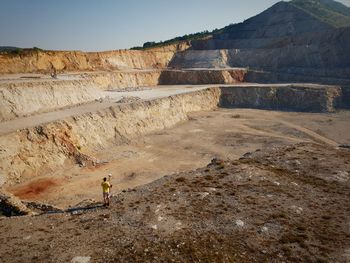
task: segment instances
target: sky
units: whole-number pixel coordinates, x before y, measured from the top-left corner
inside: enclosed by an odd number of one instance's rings
[[[94,51],[126,49],[136,46],[142,46],[143,42],[165,40],[186,34],[223,27],[231,23],[240,22],[263,11],[279,1],[276,0],[154,0],[0,0],[0,46],[35,47],[52,50],[71,50]],[[343,0],[339,1],[350,6],[350,0]]]

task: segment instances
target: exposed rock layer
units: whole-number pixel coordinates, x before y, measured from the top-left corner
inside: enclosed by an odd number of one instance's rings
[[[177,68],[208,67],[247,67],[251,69],[269,71],[272,78],[285,82],[301,82],[310,81],[319,83],[344,84],[349,83],[350,67],[350,54],[349,50],[350,40],[350,28],[335,28],[310,14],[286,2],[280,2],[262,13],[239,24],[229,26],[217,33],[210,39],[192,41],[190,50],[177,53],[170,65]],[[281,79],[281,74],[285,75]]]
[[[14,118],[48,111],[56,109],[92,101],[101,97],[100,91],[94,87],[93,83],[82,80],[69,80],[65,81],[55,81],[45,82],[25,83],[21,83],[7,87],[0,87],[0,121],[9,120]]]
[[[165,68],[174,55],[179,50],[183,50],[188,47],[186,43],[146,51],[126,50],[109,51],[105,52],[92,52],[70,51],[54,51],[34,52],[24,53],[20,55],[16,55],[0,54],[0,73],[22,73],[45,72],[52,72],[54,68],[59,71],[80,71],[103,70],[128,69],[140,69],[161,68]]]
[[[218,105],[224,107],[241,107],[301,111],[324,112],[333,112],[342,100],[342,89],[338,87],[312,86],[305,85],[293,86],[249,86],[243,87],[233,87],[211,88],[195,92],[157,99],[150,101],[135,102],[130,104],[116,105],[100,111],[81,115],[0,136],[0,181],[16,182],[22,175],[40,173],[47,169],[51,170],[61,166],[69,159],[81,165],[93,165],[100,162],[93,157],[95,151],[104,149],[112,144],[124,144],[137,137],[167,128],[187,119],[187,113],[196,111],[211,110],[215,109]]]
[[[313,112],[333,112],[341,100],[342,92],[341,87],[334,87],[299,85],[291,85],[287,86],[277,86],[247,87],[221,88],[222,92],[220,99],[220,106],[232,108],[254,108],[280,110],[302,111]]]
[[[198,92],[178,95],[154,100],[115,106],[98,112],[86,114],[39,126],[0,136],[0,181],[16,182],[24,174],[31,174],[64,165],[65,161],[72,160],[82,165],[98,163],[91,155],[95,150],[104,148],[111,144],[122,144],[133,138],[169,127],[187,119],[187,113],[196,111],[211,110],[217,107],[220,91],[219,89],[207,89]]]
[[[207,84],[231,84],[245,81],[246,69],[224,69],[222,70],[185,70],[187,71],[181,70],[167,70],[163,71],[160,77],[159,82],[160,85],[167,85],[190,84],[194,85]]]
[[[80,75],[73,75],[71,79],[66,79],[62,76],[63,79],[40,79],[28,81],[14,81],[0,84],[0,121],[8,120],[23,116],[55,110],[66,107],[94,101],[103,97],[102,90],[114,90],[123,88],[147,86],[157,86],[161,72],[157,70],[150,71],[127,72],[103,72],[87,73]]]
[[[56,110],[66,107],[94,101],[103,97],[102,90],[116,90],[128,88],[136,88],[148,86],[165,85],[190,84],[231,84],[244,81],[246,73],[245,69],[229,69],[225,70],[189,70],[185,71],[173,70],[123,71],[100,72],[65,75],[58,76],[60,79],[25,79],[8,81],[0,84],[0,121],[10,120],[19,117]]]

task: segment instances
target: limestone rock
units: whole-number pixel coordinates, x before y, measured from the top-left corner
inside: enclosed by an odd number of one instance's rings
[[[18,198],[11,194],[1,190],[0,195],[0,211],[3,215],[8,216],[29,215],[35,214],[22,203]]]

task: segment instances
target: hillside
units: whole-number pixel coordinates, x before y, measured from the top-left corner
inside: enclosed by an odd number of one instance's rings
[[[164,46],[185,41],[190,41],[195,42],[203,40],[237,38],[255,38],[288,35],[294,35],[307,32],[317,32],[327,30],[334,28],[345,27],[350,26],[350,8],[336,1],[330,0],[293,0],[289,2],[280,2],[256,16],[248,19],[241,23],[236,24],[232,24],[220,29],[216,29],[212,31],[204,31],[177,37],[168,40],[157,42],[147,42],[141,47],[135,47],[131,49],[145,49]],[[264,31],[264,27],[273,25],[276,25],[277,28],[272,29],[267,35]],[[261,27],[258,31],[251,31],[252,21]],[[277,26],[284,20],[290,24],[288,28]]]
[[[217,32],[209,39],[191,41],[191,49],[177,53],[169,65],[175,68],[212,68],[241,67],[248,68],[255,73],[249,76],[246,81],[267,83],[276,82],[307,82],[348,85],[350,73],[350,49],[350,27],[338,27],[340,21],[346,21],[340,19],[341,17],[350,18],[347,14],[348,8],[334,1],[309,0],[305,1],[295,0],[291,2],[279,2],[263,12],[241,23],[228,26]]]
[[[330,30],[334,28],[334,27],[328,24],[287,2],[279,2],[263,12],[253,17],[248,19],[242,23],[228,26],[213,35],[213,39],[219,39],[223,40],[232,39],[260,39],[273,38],[298,35],[306,33],[319,32]]]
[[[287,262],[348,262],[350,255],[349,247],[350,237],[348,233],[349,203],[349,182],[348,177],[350,152],[323,145],[305,143],[249,153],[235,161],[224,161],[215,159],[206,167],[192,171],[170,175],[146,185],[124,191],[113,198],[112,208],[106,209],[95,203],[63,213],[33,217],[20,217],[13,220],[0,219],[0,259],[4,262]]]

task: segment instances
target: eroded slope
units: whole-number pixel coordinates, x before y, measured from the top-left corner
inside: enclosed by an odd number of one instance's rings
[[[83,256],[95,262],[142,262],[146,261],[161,262],[173,260],[183,262],[205,260],[213,262],[335,262],[346,262],[349,258],[350,237],[349,220],[349,193],[350,152],[322,145],[304,143],[248,154],[236,161],[213,160],[206,168],[165,177],[148,185],[124,192],[113,198],[113,203],[111,209],[101,209],[97,207],[89,211],[77,211],[71,214],[46,215],[38,217],[15,218],[11,220],[1,219],[0,228],[7,230],[0,235],[0,258],[6,262],[25,261],[42,261],[65,262],[70,261],[77,256]],[[104,245],[100,246],[101,239],[105,240]]]

